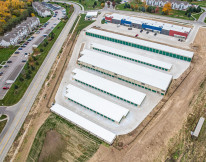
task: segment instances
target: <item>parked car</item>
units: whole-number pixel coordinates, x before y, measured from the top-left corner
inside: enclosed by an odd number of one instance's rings
[[[23,44],[21,47],[23,48],[27,46]]]
[[[5,68],[9,67],[9,65],[4,65]]]
[[[40,30],[43,30],[45,28],[40,28]]]
[[[10,60],[8,60],[7,63],[12,63],[12,61]]]
[[[140,32],[141,34],[143,31],[143,29],[141,29]]]
[[[158,34],[156,33],[153,35],[156,36]]]
[[[6,86],[2,88],[4,89],[5,90],[9,89],[10,88]]]
[[[36,34],[39,34],[40,32],[41,31],[37,31]]]
[[[15,51],[15,54],[19,54],[20,52],[19,51]]]
[[[26,62],[26,60],[22,60],[22,62]]]
[[[3,72],[0,72],[0,76],[4,75],[3,74]]]
[[[120,24],[117,24],[117,27],[120,27]]]
[[[25,55],[28,55],[28,53],[25,53]]]
[[[18,50],[23,50],[23,48],[19,48]]]
[[[138,37],[140,35],[136,34],[135,37]]]
[[[149,31],[147,31],[146,34],[149,34]]]
[[[132,27],[129,27],[128,30],[132,30]]]
[[[31,41],[33,39],[29,38],[28,41]]]
[[[32,39],[36,37],[32,36],[31,36]]]

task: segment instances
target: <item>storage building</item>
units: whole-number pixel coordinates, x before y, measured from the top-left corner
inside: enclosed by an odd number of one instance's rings
[[[111,102],[93,94],[70,84],[66,87],[66,92],[65,97],[69,100],[85,108],[110,120],[117,123],[120,123],[122,119],[126,117],[129,112],[129,110],[125,108]]]
[[[183,38],[187,38],[191,30],[191,28],[177,25],[172,24],[168,23],[160,22],[152,20],[142,18],[138,17],[134,17],[123,15],[118,14],[114,13],[114,14],[105,16],[105,20],[107,21],[115,24],[128,25],[135,28],[148,30],[171,36],[173,36]]]
[[[143,56],[133,53],[132,53],[114,48],[95,43],[92,43],[91,45],[91,49],[99,51],[115,56],[126,59],[142,64],[146,65],[163,70],[168,71],[170,71],[172,67],[172,64],[157,60],[147,57]]]
[[[86,17],[85,15],[85,20],[92,20],[92,19],[97,17],[98,13],[99,12],[87,12]]]
[[[95,53],[95,55],[94,52],[90,54],[89,53],[85,54],[81,57],[78,60],[78,64],[79,64],[83,66],[108,75],[112,77],[114,77],[132,84],[146,89],[150,91],[164,95],[166,92],[172,79],[172,75],[171,75],[164,73],[148,68],[138,65],[122,60],[108,56],[99,53]]]
[[[93,135],[99,138],[105,142],[111,145],[115,139],[116,138],[116,134],[113,133],[98,125],[79,115],[62,106],[58,104],[54,104],[56,105],[52,106],[50,110],[54,113],[69,121],[75,125],[76,125],[81,128]]]
[[[137,91],[119,84],[109,80],[103,78],[85,71],[78,69],[74,69],[73,72],[75,74],[73,77],[74,80],[87,86],[91,87],[95,89],[111,96],[119,99],[126,102],[131,104],[135,106],[140,106],[146,96],[146,94]]]
[[[191,61],[194,54],[194,52],[188,51],[181,49],[176,48],[165,45],[160,44],[147,41],[134,38],[126,36],[113,33],[92,28],[86,31],[86,35],[94,37],[121,44],[145,50],[159,54],[175,58],[182,60],[189,61],[189,62]]]

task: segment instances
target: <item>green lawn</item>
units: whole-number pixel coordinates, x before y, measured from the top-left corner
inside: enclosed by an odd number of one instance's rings
[[[76,2],[80,4],[84,7],[85,10],[92,10],[101,9],[102,7],[101,6],[101,2],[97,1],[96,0],[97,4],[93,9],[93,7],[95,0],[72,0],[71,1]],[[64,1],[69,1],[71,0],[63,0]]]
[[[32,56],[29,60],[25,66],[21,73],[18,77],[15,82],[10,88],[3,100],[0,100],[0,105],[12,105],[18,102],[22,97],[29,86],[30,84],[37,72],[44,60],[50,50],[61,32],[64,27],[66,23],[65,21],[62,21],[53,29],[54,37],[53,39],[48,41],[48,45],[45,47],[43,42],[39,45],[38,49],[40,52],[42,48],[43,51],[39,53],[41,54],[32,58]]]
[[[85,18],[86,14],[81,14],[81,17],[75,31],[78,33],[83,29],[93,23],[95,21],[91,21],[85,20]]]
[[[203,1],[196,1],[190,2],[191,4],[198,5],[201,7],[206,7],[206,1],[205,0]]]
[[[37,16],[39,19],[41,24],[43,24],[47,22],[51,17],[52,16],[47,17],[43,17]],[[35,15],[37,15],[36,13]]]
[[[0,118],[0,120],[7,118],[7,115],[2,115]]]
[[[193,18],[191,17],[189,18],[186,14],[185,16],[185,11],[176,10],[172,10],[169,15],[162,15],[162,8],[159,8],[159,12],[158,13],[154,13],[144,12],[150,14],[159,15],[163,16],[176,18],[188,20],[193,20]],[[131,11],[133,10],[130,8],[126,8],[125,10],[124,5],[126,4],[120,4],[116,6],[117,11],[118,10]],[[131,2],[130,5],[133,4],[135,7],[135,3],[133,2]],[[134,10],[134,12],[141,12],[138,10]],[[141,7],[141,4],[138,4],[139,7]]]
[[[0,122],[0,133],[1,133],[5,126],[7,122],[7,120],[3,120],[5,121]]]
[[[18,47],[16,46],[12,47],[6,48],[1,48],[0,51],[0,63],[3,61],[7,61],[10,57],[16,50]]]

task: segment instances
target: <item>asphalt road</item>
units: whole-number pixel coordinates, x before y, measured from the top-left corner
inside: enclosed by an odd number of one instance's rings
[[[81,9],[78,5],[74,4],[73,3],[74,9],[74,11],[72,15],[65,26],[55,43],[48,54],[39,70],[23,97],[18,104],[8,107],[2,107],[0,108],[0,112],[7,114],[9,116],[9,120],[7,124],[0,137],[0,161],[3,161],[12,144],[22,125],[32,106],[49,72],[51,67],[55,60],[63,44],[66,39],[68,34],[81,10]]]
[[[6,86],[11,87],[12,84],[7,84],[6,82],[7,80],[11,80],[15,81],[18,76],[22,70],[26,62],[22,62],[22,60],[28,60],[28,56],[24,54],[27,53],[32,53],[32,47],[33,45],[37,45],[37,46],[46,38],[42,36],[45,34],[49,34],[52,31],[51,28],[57,26],[53,24],[57,24],[61,21],[57,19],[59,18],[60,19],[63,15],[63,14],[59,8],[59,11],[56,17],[52,17],[48,22],[50,23],[42,30],[38,30],[41,32],[38,34],[33,34],[32,36],[36,37],[30,41],[28,45],[20,50],[16,49],[21,53],[17,54],[13,54],[8,60],[12,61],[12,63],[7,63],[4,65],[9,65],[9,67],[2,67],[0,70],[0,72],[3,72],[3,74],[0,78],[0,99],[3,99],[6,94],[9,91],[7,90],[3,90],[2,88]]]

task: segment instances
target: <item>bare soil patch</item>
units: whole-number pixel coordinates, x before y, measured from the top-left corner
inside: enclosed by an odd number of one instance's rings
[[[57,162],[55,161],[60,160],[56,157],[61,157],[62,152],[65,148],[65,143],[61,135],[55,130],[52,130],[47,132],[46,137],[44,141],[44,145],[43,145],[41,153],[38,161],[41,162],[46,161],[53,162]]]

